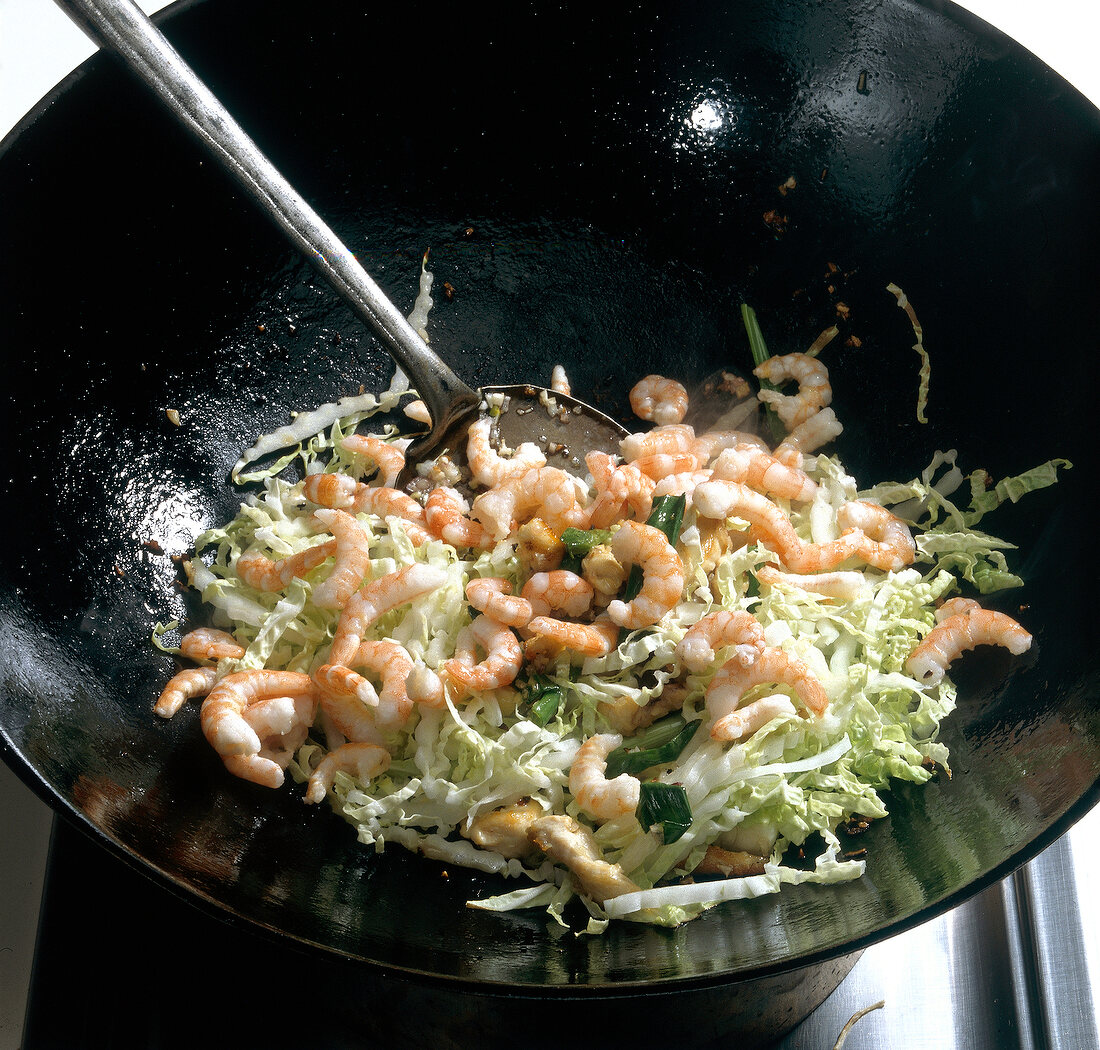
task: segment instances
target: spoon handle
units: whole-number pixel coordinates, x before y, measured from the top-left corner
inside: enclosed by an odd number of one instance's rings
[[[116,51],[135,74],[153,89],[180,122],[190,129],[239,181],[249,195],[268,213],[360,317],[370,325],[426,403],[433,421],[433,431],[443,432],[451,421],[479,399],[426,344],[326,223],[288,183],[133,0],[55,0],[59,7],[100,47]]]

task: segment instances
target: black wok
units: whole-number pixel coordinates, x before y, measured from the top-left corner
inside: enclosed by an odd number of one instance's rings
[[[471,384],[545,379],[562,360],[578,392],[621,414],[631,379],[652,370],[698,380],[721,363],[750,364],[737,304],[754,305],[773,351],[802,349],[847,306],[841,337],[828,349],[843,456],[862,484],[919,473],[936,448],[959,448],[963,464],[1003,478],[1056,455],[1082,461],[1058,485],[1001,510],[989,528],[1015,542],[1026,587],[999,600],[1036,634],[1035,651],[1020,662],[993,651],[974,653],[958,670],[961,704],[944,729],[955,776],[889,795],[890,815],[858,839],[870,861],[864,881],[719,908],[676,932],[617,925],[600,939],[558,935],[540,912],[496,917],[462,907],[492,881],[400,853],[366,851],[332,814],[228,777],[199,734],[194,710],[162,723],[150,706],[175,664],[148,642],[154,622],[202,615],[177,585],[176,563],[200,529],[232,517],[241,494],[226,479],[239,451],[299,409],[389,382],[389,358],[229,182],[110,59],[97,56],[16,131],[0,156],[0,256],[8,468],[0,597],[0,751],[26,782],[68,819],[165,886],[221,916],[337,960],[350,981],[467,1005],[489,1043],[535,998],[628,1034],[676,1030],[685,1000],[710,1011],[697,1044],[745,1025],[744,992],[825,978],[803,1011],[842,977],[853,951],[955,905],[1035,855],[1097,800],[1100,752],[1086,499],[1091,478],[1096,322],[1089,298],[1100,277],[1100,114],[1028,53],[949,4],[753,0],[739,4],[420,7],[243,0],[188,5],[161,23],[175,44],[398,304],[411,308],[420,253],[430,245],[438,289],[432,343]],[[909,323],[885,287],[893,280],[916,306],[933,363],[928,424],[915,420],[918,360]],[[366,1024],[386,1025],[383,1004]]]

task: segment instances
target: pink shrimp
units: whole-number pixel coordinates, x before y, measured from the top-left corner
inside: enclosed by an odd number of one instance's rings
[[[671,453],[654,453],[643,456],[633,461],[631,465],[656,482],[672,475],[700,469],[702,465],[696,455],[691,450]]]
[[[545,617],[553,610],[574,618],[583,616],[591,608],[594,592],[592,585],[582,577],[568,570],[558,569],[534,574],[523,586],[522,597],[527,600],[534,616]]]
[[[515,531],[516,525],[535,517],[540,518],[558,533],[569,527],[584,527],[587,523],[587,515],[579,500],[577,481],[573,476],[558,468],[542,467],[531,469],[507,479],[499,485],[475,497],[471,514],[496,538],[503,539]]]
[[[765,586],[787,586],[837,599],[851,599],[857,597],[866,581],[862,572],[851,570],[845,570],[812,574],[800,574],[786,573],[770,565],[762,565],[755,572],[758,581]]]
[[[908,673],[924,684],[934,685],[941,681],[948,666],[965,651],[971,650],[980,645],[997,645],[1006,648],[1014,655],[1019,655],[1028,650],[1032,643],[1032,635],[1015,620],[1003,613],[982,608],[978,603],[968,599],[954,599],[939,610],[937,616],[940,622],[928,633],[907,658],[905,666]],[[947,614],[940,618],[939,613],[946,610]]]
[[[789,465],[801,465],[802,453],[814,452],[843,433],[843,427],[831,408],[825,408],[812,415],[793,429],[775,450],[776,457]]]
[[[346,741],[384,745],[385,739],[375,720],[376,707],[364,705],[356,695],[328,693],[322,691],[320,697],[321,723],[325,730],[330,747],[334,748]]]
[[[519,641],[509,627],[481,614],[459,633],[455,645],[455,656],[441,664],[440,677],[454,688],[459,697],[496,689],[511,684],[515,679],[523,662],[523,651]],[[478,662],[478,650],[485,652],[484,658]]]
[[[843,528],[855,528],[861,530],[865,537],[857,553],[861,560],[884,571],[898,571],[914,561],[916,550],[914,541],[908,526],[884,507],[864,500],[846,502],[837,512],[837,523]]]
[[[338,540],[332,539],[304,549],[293,555],[277,560],[273,560],[258,552],[245,552],[238,557],[235,567],[238,576],[246,585],[265,592],[275,592],[285,589],[293,578],[305,576],[338,551]]]
[[[329,655],[329,663],[347,665],[359,648],[365,631],[385,613],[434,591],[446,581],[447,575],[443,570],[420,563],[415,563],[370,582],[348,600],[340,616]]]
[[[315,705],[316,689],[308,675],[295,672],[257,669],[230,674],[220,680],[203,701],[200,718],[203,733],[229,770],[236,775],[267,786],[279,787],[283,780],[283,771],[276,762],[262,753],[263,743],[244,715],[247,708],[256,703],[276,697],[287,697],[292,702],[301,698],[311,707]]]
[[[652,494],[654,499],[666,495],[686,495],[689,503],[696,487],[701,483],[711,480],[714,473],[708,469],[700,469],[668,475],[656,483]]]
[[[694,452],[697,438],[694,429],[688,424],[674,423],[655,427],[649,431],[630,434],[620,440],[620,450],[626,462],[631,462],[649,455],[660,454],[673,454],[681,452]]]
[[[739,445],[722,451],[713,464],[713,475],[716,480],[725,480],[743,483],[760,492],[795,502],[811,502],[818,491],[816,483],[800,469],[786,465],[771,454],[754,446]]]
[[[382,517],[397,516],[412,522],[423,522],[425,518],[424,509],[415,499],[396,489],[382,486],[369,486],[346,475],[334,473],[324,473],[307,476],[303,484],[303,493],[311,501],[327,508],[348,510],[353,513],[367,513]]]
[[[746,611],[721,609],[704,616],[687,631],[677,647],[677,653],[682,664],[692,672],[703,672],[715,662],[716,650],[729,646],[735,647],[731,658],[742,666],[747,666],[756,660],[765,647],[763,628],[753,616]]]
[[[587,509],[587,527],[592,528],[606,528],[625,517],[627,509],[632,510],[637,518],[645,519],[649,515],[655,482],[641,471],[635,464],[616,464],[611,456],[598,450],[586,454],[585,463],[592,475],[597,497]]]
[[[487,417],[479,417],[467,430],[467,461],[474,479],[486,488],[492,488],[532,468],[545,466],[546,458],[540,447],[531,442],[525,442],[516,449],[511,457],[505,458],[491,445],[490,436],[492,421]]]
[[[527,598],[526,594],[519,596],[513,596],[511,584],[503,578],[487,577],[470,580],[464,591],[468,600],[473,608],[508,626],[519,628],[525,626],[534,614],[532,603]]]
[[[179,647],[181,654],[196,661],[206,659],[219,660],[224,658],[239,659],[245,655],[246,650],[231,633],[213,628],[205,627],[192,630],[181,638]]]
[[[313,589],[312,598],[314,604],[321,608],[331,609],[342,608],[348,600],[358,589],[369,572],[370,566],[369,540],[366,532],[355,518],[343,511],[334,509],[323,509],[315,512],[314,517],[326,526],[334,534],[336,543],[335,563],[328,577]]]
[[[374,435],[353,434],[343,439],[340,444],[344,450],[371,460],[378,469],[385,487],[393,487],[405,465],[405,455],[401,448]]]
[[[636,810],[640,796],[640,783],[637,777],[624,773],[610,780],[605,777],[607,756],[622,744],[622,737],[617,734],[599,734],[588,738],[577,751],[569,772],[569,790],[582,810],[598,821],[607,821]]]
[[[263,761],[274,762],[282,771],[286,768],[297,750],[305,741],[317,712],[317,698],[313,696],[299,696],[292,697],[281,696],[262,699],[252,703],[243,711],[242,716],[261,740],[261,749],[257,756],[249,756],[251,768],[261,770],[265,768]]]
[[[304,800],[308,804],[320,803],[332,788],[337,771],[347,773],[364,785],[389,768],[391,756],[385,748],[369,743],[348,742],[327,754],[310,775]]]
[[[489,549],[495,545],[495,538],[492,532],[479,522],[467,517],[467,503],[456,489],[440,485],[431,491],[425,507],[427,527],[435,537],[455,547],[464,548]]]
[[[637,564],[642,567],[643,575],[641,590],[635,598],[628,602],[616,600],[609,603],[606,612],[613,622],[630,630],[634,630],[655,624],[678,603],[683,593],[685,577],[682,561],[664,533],[655,527],[627,520],[612,538],[612,551],[617,561],[624,566]]]
[[[789,380],[795,380],[798,384],[798,394],[789,395],[770,389],[761,390],[757,396],[760,401],[773,406],[780,419],[788,430],[793,430],[831,402],[832,392],[826,367],[817,359],[802,353],[793,353],[768,358],[754,370],[754,375],[777,385]]]
[[[213,688],[217,681],[217,671],[211,667],[201,667],[182,670],[173,676],[166,685],[154,707],[155,713],[164,718],[171,718],[189,699],[206,696]]]
[[[798,714],[788,695],[779,693],[760,698],[721,717],[714,722],[710,731],[713,739],[725,741],[736,741],[749,737],[775,718],[783,716],[793,717]]]
[[[773,683],[790,687],[809,711],[818,716],[824,713],[828,705],[828,698],[823,686],[806,664],[779,648],[765,647],[756,659],[746,667],[736,659],[728,660],[714,676],[706,691],[706,705],[713,721],[711,735],[722,718],[736,710],[746,692],[758,685]]]
[[[652,373],[636,383],[629,393],[629,399],[632,411],[640,418],[660,425],[677,424],[683,420],[688,406],[688,393],[681,383]]]
[[[754,536],[777,555],[784,565],[797,572],[815,572],[832,568],[856,554],[864,540],[863,533],[857,529],[845,532],[836,540],[821,544],[804,543],[798,536],[786,513],[768,498],[743,483],[728,481],[712,481],[697,486],[693,495],[693,504],[698,514],[706,518],[725,519],[735,515],[749,522]]]
[[[707,466],[726,449],[738,446],[748,446],[766,451],[770,450],[765,441],[757,435],[733,430],[723,431],[708,431],[698,436],[691,449],[703,467]]]
[[[583,657],[595,657],[607,655],[616,647],[620,628],[605,616],[598,617],[590,624],[575,623],[544,616],[533,618],[527,626],[527,631],[531,636],[527,643],[527,653],[529,658],[534,655],[549,656],[565,650]],[[553,652],[548,652],[546,643],[550,643]]]
[[[362,641],[352,663],[356,666],[363,666],[379,675],[381,679],[381,687],[378,692],[378,704],[374,714],[375,723],[381,731],[386,732],[401,728],[407,721],[412,710],[413,702],[409,695],[406,683],[414,668],[414,661],[404,646],[390,640]]]

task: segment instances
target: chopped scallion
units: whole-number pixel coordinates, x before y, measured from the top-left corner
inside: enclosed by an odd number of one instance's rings
[[[657,823],[663,826],[663,841],[666,845],[676,842],[690,828],[692,817],[690,806],[685,790],[681,786],[656,782],[643,782],[636,814],[639,822],[647,831]]]
[[[608,757],[605,776],[610,780],[622,773],[636,774],[656,765],[672,762],[678,758],[701,724],[701,719],[686,723],[681,716],[675,716],[675,721],[671,719],[661,720],[670,724],[666,728],[675,730],[670,738],[666,732],[663,740],[641,741],[632,740],[630,748],[624,745],[612,752]],[[647,746],[638,746],[641,742]]]

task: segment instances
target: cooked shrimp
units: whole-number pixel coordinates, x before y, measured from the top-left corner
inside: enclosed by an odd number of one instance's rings
[[[606,821],[636,810],[640,795],[640,782],[636,777],[624,773],[608,781],[605,776],[607,756],[622,744],[622,737],[616,734],[598,734],[587,739],[577,751],[569,772],[569,790],[582,810],[598,821]]]
[[[181,638],[179,647],[181,654],[196,661],[206,659],[219,660],[224,658],[239,659],[245,655],[246,650],[231,633],[213,628],[205,627],[192,630]]]
[[[594,592],[592,585],[581,576],[568,570],[557,569],[549,572],[540,572],[531,576],[522,588],[522,597],[527,600],[532,611],[532,616],[545,617],[552,611],[562,612],[567,616],[575,618],[583,616],[591,608]]]
[[[1015,620],[1005,614],[983,608],[973,601],[956,599],[949,603],[944,603],[949,612],[924,638],[908,657],[904,666],[908,673],[924,684],[935,685],[942,679],[948,666],[965,651],[971,650],[980,645],[997,645],[1006,648],[1015,656],[1029,650],[1033,636]]]
[[[345,741],[383,745],[386,741],[375,720],[375,706],[365,706],[357,696],[322,692],[320,696],[321,722],[329,736],[330,746],[333,746],[330,730],[338,734],[336,746]]]
[[[719,609],[704,616],[687,631],[677,647],[677,654],[682,664],[693,672],[702,672],[714,664],[717,650],[730,646],[735,647],[731,658],[743,666],[748,666],[760,655],[765,645],[763,627],[750,613],[740,610]]]
[[[371,460],[375,465],[382,478],[383,486],[391,488],[396,485],[397,479],[405,465],[405,455],[401,448],[374,435],[353,434],[343,439],[340,445],[344,450]]]
[[[427,526],[434,536],[455,547],[466,548],[487,549],[495,546],[495,537],[485,526],[467,516],[467,505],[460,493],[451,487],[439,486],[430,492],[425,508]]]
[[[798,714],[788,695],[780,693],[760,698],[717,719],[711,727],[711,737],[716,740],[735,741],[747,738],[777,717],[786,716],[793,717]]]
[[[363,785],[389,768],[390,754],[386,749],[374,744],[349,742],[328,753],[310,775],[304,801],[309,804],[320,803],[331,789],[337,772],[347,773]]]
[[[539,447],[531,442],[522,443],[509,458],[502,457],[490,442],[492,422],[488,417],[479,417],[467,430],[467,460],[474,479],[486,488],[492,488],[532,468],[544,466],[547,458]]]
[[[775,452],[776,457],[788,464],[800,465],[801,454],[814,452],[843,433],[843,427],[831,408],[824,408],[791,430]]]
[[[480,814],[471,821],[468,827],[460,827],[460,833],[481,848],[496,852],[507,858],[526,859],[536,848],[529,838],[528,833],[533,822],[543,814],[542,808],[528,797],[509,805]]]
[[[640,593],[628,603],[617,599],[607,606],[607,614],[613,622],[630,630],[634,630],[655,624],[676,605],[682,596],[685,578],[682,561],[665,534],[655,527],[627,520],[612,538],[612,550],[615,557],[623,566],[639,564],[644,572]]]
[[[670,453],[653,453],[634,460],[629,466],[634,467],[650,478],[657,482],[671,475],[683,473],[700,469],[702,465],[693,451]]]
[[[381,679],[381,687],[378,691],[378,704],[374,714],[375,724],[385,733],[402,727],[408,720],[413,704],[407,689],[407,681],[415,666],[413,659],[402,644],[388,640],[368,640],[362,642],[353,661],[353,666],[363,666],[379,675]]]
[[[166,685],[154,707],[155,713],[164,718],[171,718],[189,699],[206,696],[213,688],[217,681],[217,671],[211,667],[201,667],[182,670],[173,676]]]
[[[420,563],[415,563],[370,582],[348,600],[340,616],[329,655],[329,664],[347,664],[358,650],[365,631],[385,613],[435,590],[446,581],[447,575],[443,570]]]
[[[313,589],[312,600],[317,607],[331,609],[342,608],[348,600],[358,589],[369,572],[370,566],[369,539],[366,532],[355,518],[343,511],[332,509],[323,509],[315,512],[314,517],[327,526],[335,537],[336,544],[335,563],[328,577]]]
[[[861,560],[884,571],[898,571],[914,561],[916,550],[915,544],[908,526],[884,507],[864,500],[846,502],[837,512],[837,523],[844,529],[852,528],[861,530],[865,537],[857,553]]]
[[[576,623],[543,616],[533,618],[528,624],[526,630],[531,636],[526,646],[528,658],[556,655],[564,649],[583,657],[603,656],[611,652],[618,643],[618,626],[605,617],[599,617],[590,624]]]
[[[649,431],[630,434],[620,440],[620,450],[625,461],[631,462],[649,455],[658,454],[670,454],[695,451],[696,439],[695,430],[688,424],[674,423],[655,427]]]
[[[802,353],[792,353],[786,355],[770,357],[754,369],[754,375],[777,385],[789,380],[795,380],[798,385],[798,394],[788,395],[775,390],[760,390],[757,396],[761,402],[772,405],[784,425],[791,431],[831,402],[832,392],[827,369],[819,360]]]
[[[555,364],[552,370],[550,389],[556,393],[567,395],[571,395],[571,385],[564,368],[561,364]]]
[[[417,663],[406,680],[406,690],[409,698],[413,703],[428,707],[439,707],[443,705],[444,699],[444,690],[442,682],[437,673],[422,663]]]
[[[683,385],[675,381],[659,375],[651,374],[639,381],[629,392],[629,399],[632,410],[639,418],[662,425],[681,423],[688,408],[688,394]]]
[[[305,741],[317,711],[317,699],[313,696],[302,696],[292,697],[280,696],[256,701],[245,709],[242,716],[261,740],[261,748],[258,755],[246,757],[272,762],[284,771],[297,750]],[[253,762],[252,768],[263,769],[264,765]]]
[[[703,468],[726,449],[738,446],[749,446],[769,452],[769,447],[763,439],[756,435],[734,430],[709,431],[697,436],[691,449],[698,459]]]
[[[616,464],[613,458],[605,452],[593,451],[586,455],[585,462],[593,478],[593,484],[597,494],[596,498],[587,509],[587,527],[592,528],[606,528],[624,518],[628,509],[632,510],[636,517],[644,520],[650,514],[655,481],[644,473],[636,464]]]
[[[592,833],[566,814],[540,817],[532,823],[527,833],[532,842],[554,862],[562,864],[572,872],[582,893],[601,903],[616,896],[636,891],[640,888],[629,879],[618,864],[611,864],[602,858],[599,847]]]
[[[382,517],[397,516],[413,522],[424,522],[425,516],[424,509],[415,499],[396,489],[388,487],[367,485],[343,474],[333,473],[309,475],[303,482],[303,494],[313,502],[331,509],[341,509],[356,513],[367,513]]]
[[[750,522],[752,534],[762,543],[777,554],[784,565],[796,572],[815,572],[833,568],[857,552],[865,539],[861,531],[853,530],[843,533],[838,539],[822,544],[805,543],[798,536],[786,513],[767,497],[742,483],[729,481],[712,481],[697,486],[693,495],[693,505],[700,516],[723,520],[734,515]]]
[[[523,596],[513,596],[511,584],[503,578],[487,577],[470,580],[465,589],[467,599],[473,608],[508,626],[515,627],[524,627],[534,614],[533,607],[525,592]]]
[[[509,628],[482,613],[458,634],[455,645],[455,656],[441,664],[440,675],[444,682],[452,685],[460,696],[497,689],[510,684],[514,681],[523,662],[523,651],[519,641]],[[485,652],[484,658],[478,662],[478,650]]]
[[[756,571],[757,581],[766,586],[787,586],[833,598],[848,600],[857,597],[866,581],[862,572],[854,570],[844,570],[811,574],[798,574],[782,572],[771,565],[762,565]]]
[[[503,539],[515,531],[516,524],[534,517],[542,519],[553,529],[559,532],[569,527],[584,527],[587,521],[587,514],[578,499],[579,493],[576,477],[558,468],[541,467],[529,469],[476,496],[471,513],[494,537]]]
[[[316,698],[315,687],[308,675],[295,672],[258,669],[229,674],[220,680],[203,701],[200,718],[203,734],[233,774],[274,788],[281,785],[284,774],[277,764],[261,753],[263,746],[260,737],[244,717],[244,713],[251,704],[276,697],[301,698],[312,703]]]
[[[666,495],[685,495],[689,502],[697,486],[703,482],[711,480],[714,473],[708,469],[698,469],[669,475],[664,477],[656,483],[652,494],[654,499]]]
[[[741,445],[723,450],[713,464],[713,475],[716,480],[725,480],[743,483],[759,492],[794,502],[811,502],[818,491],[816,483],[799,468],[786,465],[770,453],[750,445]]]
[[[295,577],[303,577],[336,553],[338,548],[338,540],[332,539],[307,548],[283,559],[273,560],[258,552],[245,552],[238,557],[235,566],[238,577],[248,586],[264,592],[283,591]]]
[[[794,691],[806,708],[816,715],[821,715],[828,706],[828,698],[823,686],[804,663],[781,649],[767,646],[752,664],[745,666],[735,659],[727,661],[715,675],[707,689],[706,696],[707,709],[715,723],[736,709],[745,693],[754,686],[770,683],[788,686]]]

